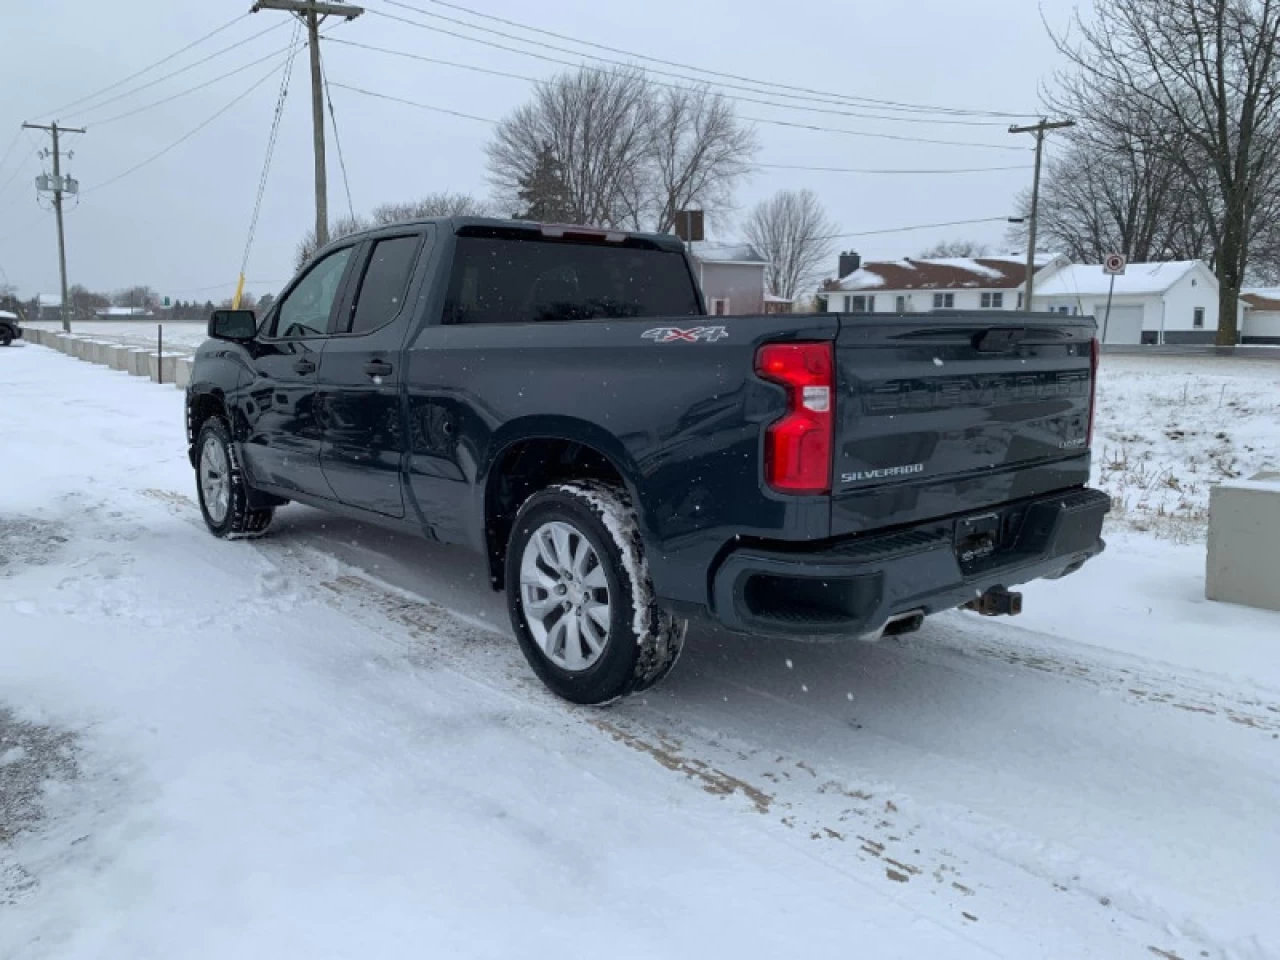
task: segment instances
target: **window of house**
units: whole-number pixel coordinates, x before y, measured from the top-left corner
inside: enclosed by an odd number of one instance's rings
[[[710,314],[716,316],[723,316],[728,314],[729,310],[729,298],[712,298],[710,302]]]
[[[420,237],[414,235],[380,240],[374,245],[362,278],[348,329],[354,333],[365,333],[378,329],[393,319],[402,308]]]
[[[853,312],[874,312],[875,299],[874,295],[857,295],[852,297],[852,306],[851,308]]]
[[[852,302],[853,298],[849,295],[845,295],[843,299],[843,308],[844,312],[850,312],[852,309]]]
[[[1201,329],[1204,327],[1205,313],[1205,309],[1201,307],[1194,308],[1193,327],[1197,329]]]
[[[1023,292],[1019,291],[1017,295],[1017,309],[1019,310],[1023,309],[1024,296]]]
[[[981,295],[981,309],[1003,309],[1003,292],[983,292]]]
[[[954,308],[954,293],[935,293],[933,297],[933,309],[950,309]]]
[[[899,313],[906,313],[906,297],[902,295],[898,295],[895,299],[895,311]]]

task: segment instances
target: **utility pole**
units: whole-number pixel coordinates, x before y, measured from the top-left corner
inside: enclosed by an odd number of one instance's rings
[[[312,102],[315,193],[315,233],[317,249],[328,243],[327,186],[321,65],[318,41],[318,27],[325,17],[336,16],[351,20],[363,13],[363,8],[346,3],[317,0],[257,0],[251,9],[253,13],[266,9],[286,11],[295,15],[306,25],[308,37]]]
[[[64,233],[62,196],[64,192],[78,193],[78,183],[70,177],[64,179],[61,174],[59,139],[60,132],[85,133],[83,128],[59,128],[55,121],[47,125],[23,123],[23,128],[44,130],[51,134],[53,177],[38,176],[36,183],[38,189],[52,191],[56,222],[61,290],[61,301],[60,312],[63,331],[70,332],[70,323],[68,313],[68,290]]]
[[[1029,311],[1033,310],[1033,302],[1035,263],[1035,254],[1037,235],[1038,201],[1040,186],[1043,144],[1045,135],[1048,131],[1076,126],[1074,120],[1067,120],[1051,122],[1043,118],[1038,124],[1024,126],[1012,126],[1008,129],[1010,134],[1033,133],[1036,139],[1033,185],[1031,207],[1029,219],[1026,265],[1025,296],[1024,308]]]

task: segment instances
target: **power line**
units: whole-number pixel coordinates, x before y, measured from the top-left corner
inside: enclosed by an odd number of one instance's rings
[[[327,71],[325,70],[322,57],[318,51],[325,98],[327,103],[334,134],[334,138],[343,179],[344,188],[348,204],[349,216],[354,222],[355,216],[351,193],[348,173],[341,144],[335,112],[331,95],[329,80]]]
[[[277,141],[284,106],[298,49],[297,39],[301,29],[301,23],[295,23],[289,46],[290,54],[284,66],[284,70],[270,128],[264,161],[257,190],[239,275],[243,277],[249,258],[272,160]]]
[[[338,88],[389,101],[415,107],[421,109],[445,114],[495,125],[497,121],[487,118],[477,116],[384,94],[378,93],[361,88],[335,82],[331,86]]]
[[[194,92],[203,90],[214,84],[251,68],[261,63],[292,51],[296,54],[296,46],[290,44],[232,70],[168,97],[108,118],[94,122],[94,128],[136,115],[165,104]]]
[[[9,188],[14,181],[23,171],[31,159],[37,152],[39,148],[38,145],[32,147],[24,157],[19,161],[18,165],[8,179],[0,187],[0,199],[2,199]]]
[[[96,111],[109,104],[119,101],[172,78],[180,75],[222,55],[239,49],[268,33],[284,25],[284,22],[278,22],[242,41],[220,49],[186,66],[127,91],[107,99],[74,114],[78,118]]]
[[[270,71],[200,124],[160,151],[114,177],[81,191],[81,196],[91,191],[96,191],[115,183],[165,155],[211,124],[252,93],[272,76],[283,68],[284,64],[279,64]]]
[[[1027,169],[1024,165],[965,168],[917,169],[864,169],[767,163],[753,163],[752,168],[871,175],[926,175],[967,174],[993,172],[1024,171]]]
[[[720,96],[726,99],[784,109],[799,110],[867,119],[915,123],[1005,126],[1003,121],[933,120],[915,117],[909,118],[860,113],[793,104],[781,104],[774,101],[715,91]],[[609,72],[598,67],[589,66],[579,61],[568,61],[501,44],[376,10],[370,10],[374,15],[486,46],[563,65],[601,73]],[[467,28],[515,40],[518,42],[594,60],[615,66],[628,67],[632,65],[539,42],[464,23]],[[695,84],[706,85],[703,79],[645,66],[646,72],[669,77]],[[718,86],[777,96],[788,96],[719,82]],[[429,16],[456,22],[449,18],[419,11]],[[395,6],[408,6],[397,2]]]
[[[930,229],[1000,222],[1008,222],[1008,217],[1002,216],[934,223],[920,224],[866,231],[847,232],[817,236],[813,238],[823,240],[885,235],[909,232],[925,229]],[[741,246],[741,243],[716,242],[702,242],[703,246],[716,247],[732,247]]]
[[[24,128],[19,127],[0,158],[0,170],[3,170],[4,166],[17,143],[21,139]]]
[[[80,98],[41,114],[47,116],[61,112],[117,88],[130,81],[171,60],[229,28],[247,17],[247,13],[236,16],[228,22],[172,53],[115,83],[103,88],[92,94]]]
[[[529,32],[637,59],[644,60],[708,75],[746,82],[758,87],[774,88],[818,95],[822,99],[817,102],[855,102],[903,111],[1011,118],[1020,118],[1032,116],[1028,114],[923,105],[823,91],[771,81],[765,81],[638,53],[559,33],[483,12],[445,0],[427,0],[433,4],[463,12],[471,16],[497,22]],[[476,30],[487,30],[463,21],[430,12],[398,0],[384,0],[388,4],[417,12],[423,15],[469,27]],[[532,44],[536,42],[501,32],[488,30],[494,34]],[[577,51],[568,51],[549,45],[544,46],[581,56],[591,56]],[[816,100],[813,96],[798,98]]]
[[[1026,152],[1024,148],[1010,146],[1006,144],[991,144],[918,137],[870,131],[860,131],[843,128],[833,128],[763,117],[744,116],[740,118],[755,123],[803,129],[856,137],[935,145],[954,146],[1020,152]],[[546,82],[533,77],[485,68],[352,41],[329,38],[329,42],[339,43],[389,55],[520,80],[535,84]],[[495,47],[549,62],[574,67],[593,72],[607,72],[597,68],[549,57],[528,51],[523,51],[458,34],[454,35],[482,45]],[[368,12],[429,30],[436,28],[377,11]],[[662,86],[671,87],[674,85],[658,82]]]

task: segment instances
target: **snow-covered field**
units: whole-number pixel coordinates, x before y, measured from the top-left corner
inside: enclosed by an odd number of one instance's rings
[[[96,321],[73,324],[73,332],[128,346],[153,347],[157,344],[157,327],[163,325],[163,344],[166,351],[194,353],[195,349],[207,339],[207,324],[184,322],[178,323],[166,322],[162,318],[151,321]],[[61,329],[60,322],[38,321],[26,325],[30,327],[57,331]]]
[[[1280,363],[1272,361],[1216,358],[1106,356],[1099,384],[1093,482],[1113,496],[1116,509],[1113,518],[1129,528],[1184,542],[1204,542],[1210,486],[1280,466]]]
[[[874,645],[805,646],[694,630],[672,679],[653,693],[603,710],[574,709],[548,696],[525,667],[477,558],[301,508],[285,508],[271,538],[224,544],[203,531],[184,454],[181,393],[31,345],[1,352],[0,431],[0,958],[563,957],[1280,957],[1280,615],[1203,601],[1203,549],[1133,531],[1136,503],[1111,537],[1111,549],[1077,576],[1027,589],[1027,614],[1011,622],[944,614],[913,636]],[[1114,443],[1131,406],[1134,430],[1154,439],[1173,415],[1275,462],[1278,430],[1226,406],[1231,397],[1274,403],[1274,368],[1108,361],[1100,439]],[[1181,461],[1176,447],[1151,443],[1152,469]],[[1177,411],[1184,380],[1191,410]]]

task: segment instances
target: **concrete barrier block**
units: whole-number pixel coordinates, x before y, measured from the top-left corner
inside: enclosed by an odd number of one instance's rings
[[[1211,489],[1206,585],[1207,599],[1242,604],[1263,609],[1280,610],[1280,472],[1263,472],[1247,480],[1225,482]]]
[[[123,371],[127,371],[128,356],[130,348],[119,345],[110,345],[107,349],[107,358],[106,363],[111,369]]]
[[[150,352],[145,348],[131,348],[128,352],[126,370],[130,375],[144,377],[150,376],[149,361]]]
[[[193,363],[192,359],[188,357],[181,357],[176,359],[175,370],[175,376],[173,382],[176,387],[180,389],[186,389],[190,382]]]
[[[167,352],[162,354],[149,353],[147,358],[148,374],[153,381],[171,384],[175,382],[176,376],[176,364],[181,355]]]
[[[115,349],[115,345],[104,341],[100,341],[93,344],[91,352],[91,358],[92,362],[102,365],[109,365],[110,356],[110,352]]]

